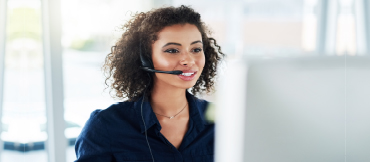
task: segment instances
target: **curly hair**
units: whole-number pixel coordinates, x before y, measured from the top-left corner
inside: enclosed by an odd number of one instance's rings
[[[190,7],[181,5],[180,7],[168,7],[156,9],[146,12],[137,13],[129,21],[124,24],[122,28],[124,32],[121,37],[111,49],[111,53],[107,54],[103,67],[105,74],[105,84],[116,92],[114,97],[123,99],[128,97],[128,101],[134,101],[143,94],[144,90],[148,90],[150,92],[153,86],[152,78],[148,76],[147,72],[140,69],[141,64],[140,55],[140,47],[146,58],[151,58],[151,46],[158,38],[158,33],[165,27],[177,24],[191,24],[196,26],[201,33],[205,57],[205,66],[199,78],[196,83],[192,88],[191,92],[195,95],[202,92],[211,93],[214,89],[214,85],[217,67],[222,59],[226,55],[221,51],[221,47],[216,42],[214,38],[208,37],[211,33],[205,24],[201,21],[200,14],[196,12]]]

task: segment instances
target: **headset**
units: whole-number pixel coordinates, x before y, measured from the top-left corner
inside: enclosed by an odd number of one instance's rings
[[[140,42],[140,59],[142,64],[143,65],[139,68],[147,72],[154,73],[161,73],[177,75],[184,73],[181,71],[163,71],[155,70],[152,61],[147,57],[142,54],[141,41]],[[154,159],[150,145],[148,140],[145,121],[144,120],[142,111],[142,107],[145,97],[145,93],[146,89],[145,88],[143,95],[143,97],[141,105],[141,114],[142,120],[144,125],[146,142],[147,142],[148,146],[153,162],[155,162]],[[151,79],[150,75],[147,73],[149,77],[149,85]]]

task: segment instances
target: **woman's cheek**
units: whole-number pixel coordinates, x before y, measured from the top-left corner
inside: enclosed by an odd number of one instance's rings
[[[170,60],[166,58],[164,58],[156,57],[153,63],[156,70],[166,70],[170,69],[174,67],[174,65],[172,65],[171,60]]]

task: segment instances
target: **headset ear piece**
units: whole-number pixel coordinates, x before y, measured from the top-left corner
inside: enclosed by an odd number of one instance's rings
[[[152,63],[147,57],[143,56],[142,52],[140,55],[141,62],[143,67],[146,67],[151,68],[152,67]]]
[[[147,67],[152,69],[153,68],[153,64],[151,60],[143,54],[141,46],[141,41],[140,43],[140,58],[142,65],[142,67]]]

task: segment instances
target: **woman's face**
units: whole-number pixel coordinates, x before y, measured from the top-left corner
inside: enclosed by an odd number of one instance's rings
[[[205,63],[205,56],[203,50],[203,46],[201,34],[196,26],[191,24],[175,24],[177,25],[168,26],[162,29],[158,34],[158,39],[152,45],[152,59],[155,70],[167,71],[171,71],[178,70],[183,71],[183,74],[177,75],[169,74],[155,73],[154,80],[155,86],[171,86],[183,89],[185,89],[193,87],[201,74]]]

